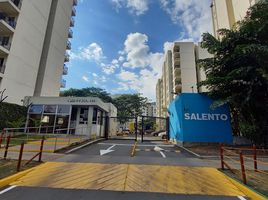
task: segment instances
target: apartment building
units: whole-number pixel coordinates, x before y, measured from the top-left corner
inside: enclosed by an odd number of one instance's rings
[[[11,103],[22,104],[25,96],[59,96],[60,88],[65,86],[65,82],[62,76],[68,74],[68,68],[66,63],[70,60],[67,51],[72,47],[69,39],[73,37],[73,33],[70,27],[74,26],[74,18],[76,11],[77,0],[0,0],[0,91],[6,89],[5,95],[9,97],[5,100]]]
[[[142,111],[142,115],[145,116],[156,117],[156,102],[147,102],[145,107],[143,107]]]
[[[162,71],[162,77],[158,81],[156,85],[156,113],[157,117],[167,117],[168,115],[167,109],[170,103],[174,100],[176,96],[182,93],[196,93],[207,92],[207,88],[203,87],[198,87],[197,84],[202,81],[206,79],[205,71],[196,64],[199,59],[204,59],[213,56],[204,49],[200,47],[200,44],[196,45],[192,42],[175,42],[171,51],[167,51]]]
[[[227,29],[231,29],[237,21],[242,20],[246,15],[248,8],[250,7],[259,1],[260,0],[212,0],[211,9],[212,13],[212,17],[214,32],[215,37],[219,38],[218,30],[223,28]]]

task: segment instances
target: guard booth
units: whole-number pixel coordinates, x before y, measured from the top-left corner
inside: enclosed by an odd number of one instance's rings
[[[214,101],[205,94],[184,93],[176,97],[176,98],[170,105],[168,110],[170,118],[170,138],[173,140],[183,144],[194,143],[232,143],[232,135],[231,120],[230,113],[228,105],[225,105],[215,108],[212,107]]]
[[[29,107],[27,116],[26,127],[27,132],[31,132],[31,127],[35,127],[35,130],[37,125],[40,133],[61,134],[66,134],[83,135],[91,137],[105,137],[105,133],[107,121],[107,117],[117,116],[117,110],[115,106],[110,103],[104,103],[101,99],[94,97],[25,97],[24,104]]]

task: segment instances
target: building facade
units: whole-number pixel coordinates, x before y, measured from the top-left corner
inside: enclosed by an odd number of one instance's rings
[[[65,86],[65,82],[62,78],[62,75],[67,75],[68,69],[65,63],[69,61],[69,55],[65,52],[71,48],[71,44],[69,40],[73,35],[71,28],[74,24],[73,18],[76,14],[75,6],[77,5],[77,0],[0,0],[0,91],[6,90],[5,93],[8,97],[6,101],[12,103],[21,104],[25,96],[59,96],[60,88]]]
[[[203,87],[198,87],[198,83],[205,80],[206,76],[204,70],[199,68],[197,62],[199,59],[203,59],[208,58],[212,56],[204,49],[200,47],[200,44],[196,45],[192,42],[175,42],[173,46],[171,51],[167,51],[165,60],[163,66],[161,79],[158,80],[156,87],[156,117],[167,117],[168,115],[167,109],[170,103],[174,100],[176,96],[182,93],[198,93],[207,92],[207,88]],[[159,127],[161,127],[160,120],[158,120]]]
[[[219,38],[219,34],[217,31],[220,29],[231,29],[237,21],[239,21],[243,19],[246,15],[248,8],[258,2],[260,0],[213,0],[211,5],[212,17],[213,24],[214,34],[215,37]]]
[[[105,123],[106,117],[117,117],[117,109],[113,104],[109,103],[104,103],[101,99],[94,97],[25,97],[24,105],[29,107],[28,112],[27,118],[26,127],[27,132],[36,131],[35,122],[39,121],[41,125],[38,128],[39,132],[55,133],[70,134],[81,135],[85,135],[90,137],[94,136],[99,137],[104,137]],[[116,128],[116,124],[110,119],[109,126],[110,132]]]

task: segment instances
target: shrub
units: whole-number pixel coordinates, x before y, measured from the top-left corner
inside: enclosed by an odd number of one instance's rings
[[[4,103],[0,103],[0,130],[11,126],[11,124],[22,124],[20,123],[15,123],[21,121],[23,120],[21,119],[26,119],[27,112],[27,108],[23,106],[21,106],[14,104],[6,103],[2,102]]]

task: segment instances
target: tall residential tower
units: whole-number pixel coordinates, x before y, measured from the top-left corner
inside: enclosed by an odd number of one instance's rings
[[[71,48],[71,44],[68,38],[72,38],[73,34],[70,27],[74,26],[74,20],[73,18],[76,14],[75,6],[77,5],[77,0],[0,0],[0,91],[6,90],[5,95],[9,96],[6,101],[12,103],[21,104],[25,96],[59,96],[60,88],[65,86],[65,82],[62,78],[62,75],[67,75],[68,69],[65,63],[69,61],[69,55],[65,52]]]
[[[248,8],[250,7],[259,1],[260,0],[212,0],[211,8],[212,12],[212,18],[214,31],[214,35],[219,38],[219,35],[217,31],[220,29],[231,29],[237,21],[239,21],[243,19],[246,15]]]

